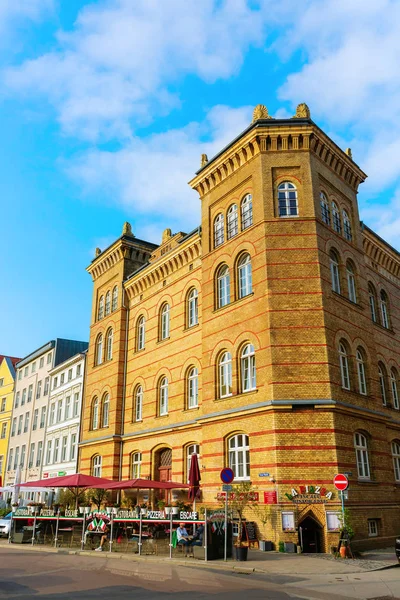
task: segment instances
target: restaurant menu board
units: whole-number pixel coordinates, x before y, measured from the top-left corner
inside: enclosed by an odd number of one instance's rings
[[[244,522],[244,527],[246,531],[245,539],[247,539],[249,547],[250,548],[254,549],[258,549],[259,547],[259,542],[258,542],[256,526],[255,522]]]

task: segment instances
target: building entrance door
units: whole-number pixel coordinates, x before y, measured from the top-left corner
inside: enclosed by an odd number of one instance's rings
[[[322,529],[315,519],[309,516],[302,521],[299,526],[299,544],[302,545],[303,551],[305,553],[317,553],[321,552],[321,535]]]
[[[172,450],[168,448],[164,448],[157,452],[156,459],[156,468],[155,477],[158,481],[162,482],[166,482],[171,480],[172,474]],[[168,491],[160,491],[159,497],[167,501],[168,497]]]

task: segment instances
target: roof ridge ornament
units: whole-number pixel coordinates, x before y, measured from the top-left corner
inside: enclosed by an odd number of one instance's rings
[[[352,160],[353,156],[352,158],[352,152],[351,148],[348,148],[345,150],[345,154],[351,158]]]
[[[270,119],[274,118],[269,115],[268,110],[266,106],[262,104],[258,104],[254,109],[253,114],[253,118],[252,122],[254,122],[261,119]]]
[[[127,236],[135,237],[133,233],[132,232],[132,228],[130,223],[126,221],[123,226],[122,233],[122,235],[129,235]]]
[[[298,103],[296,110],[296,114],[292,117],[295,118],[305,118],[310,119],[311,117],[310,109],[306,103],[300,103],[299,105]]]
[[[96,247],[95,252],[95,257],[97,258],[102,252],[100,248],[98,247]]]
[[[208,158],[207,154],[201,154],[201,167],[204,167],[208,162]]]

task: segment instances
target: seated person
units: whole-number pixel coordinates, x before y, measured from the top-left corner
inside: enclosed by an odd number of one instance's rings
[[[190,539],[187,531],[183,522],[182,521],[176,531],[177,535],[177,544],[185,547],[185,549],[189,546],[190,542]],[[184,555],[187,556],[187,550]]]
[[[106,541],[108,541],[109,537],[109,529],[107,525],[106,527],[102,536],[101,535],[100,545],[99,547],[94,550],[96,551],[103,551],[103,546]]]
[[[202,546],[203,544],[204,529],[204,525],[200,524],[197,528],[190,543],[190,547],[197,546]]]

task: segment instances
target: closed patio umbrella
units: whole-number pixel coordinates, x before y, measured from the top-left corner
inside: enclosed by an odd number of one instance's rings
[[[189,475],[189,486],[188,499],[195,503],[195,500],[200,498],[200,483],[201,477],[197,454],[195,453],[191,455]]]

